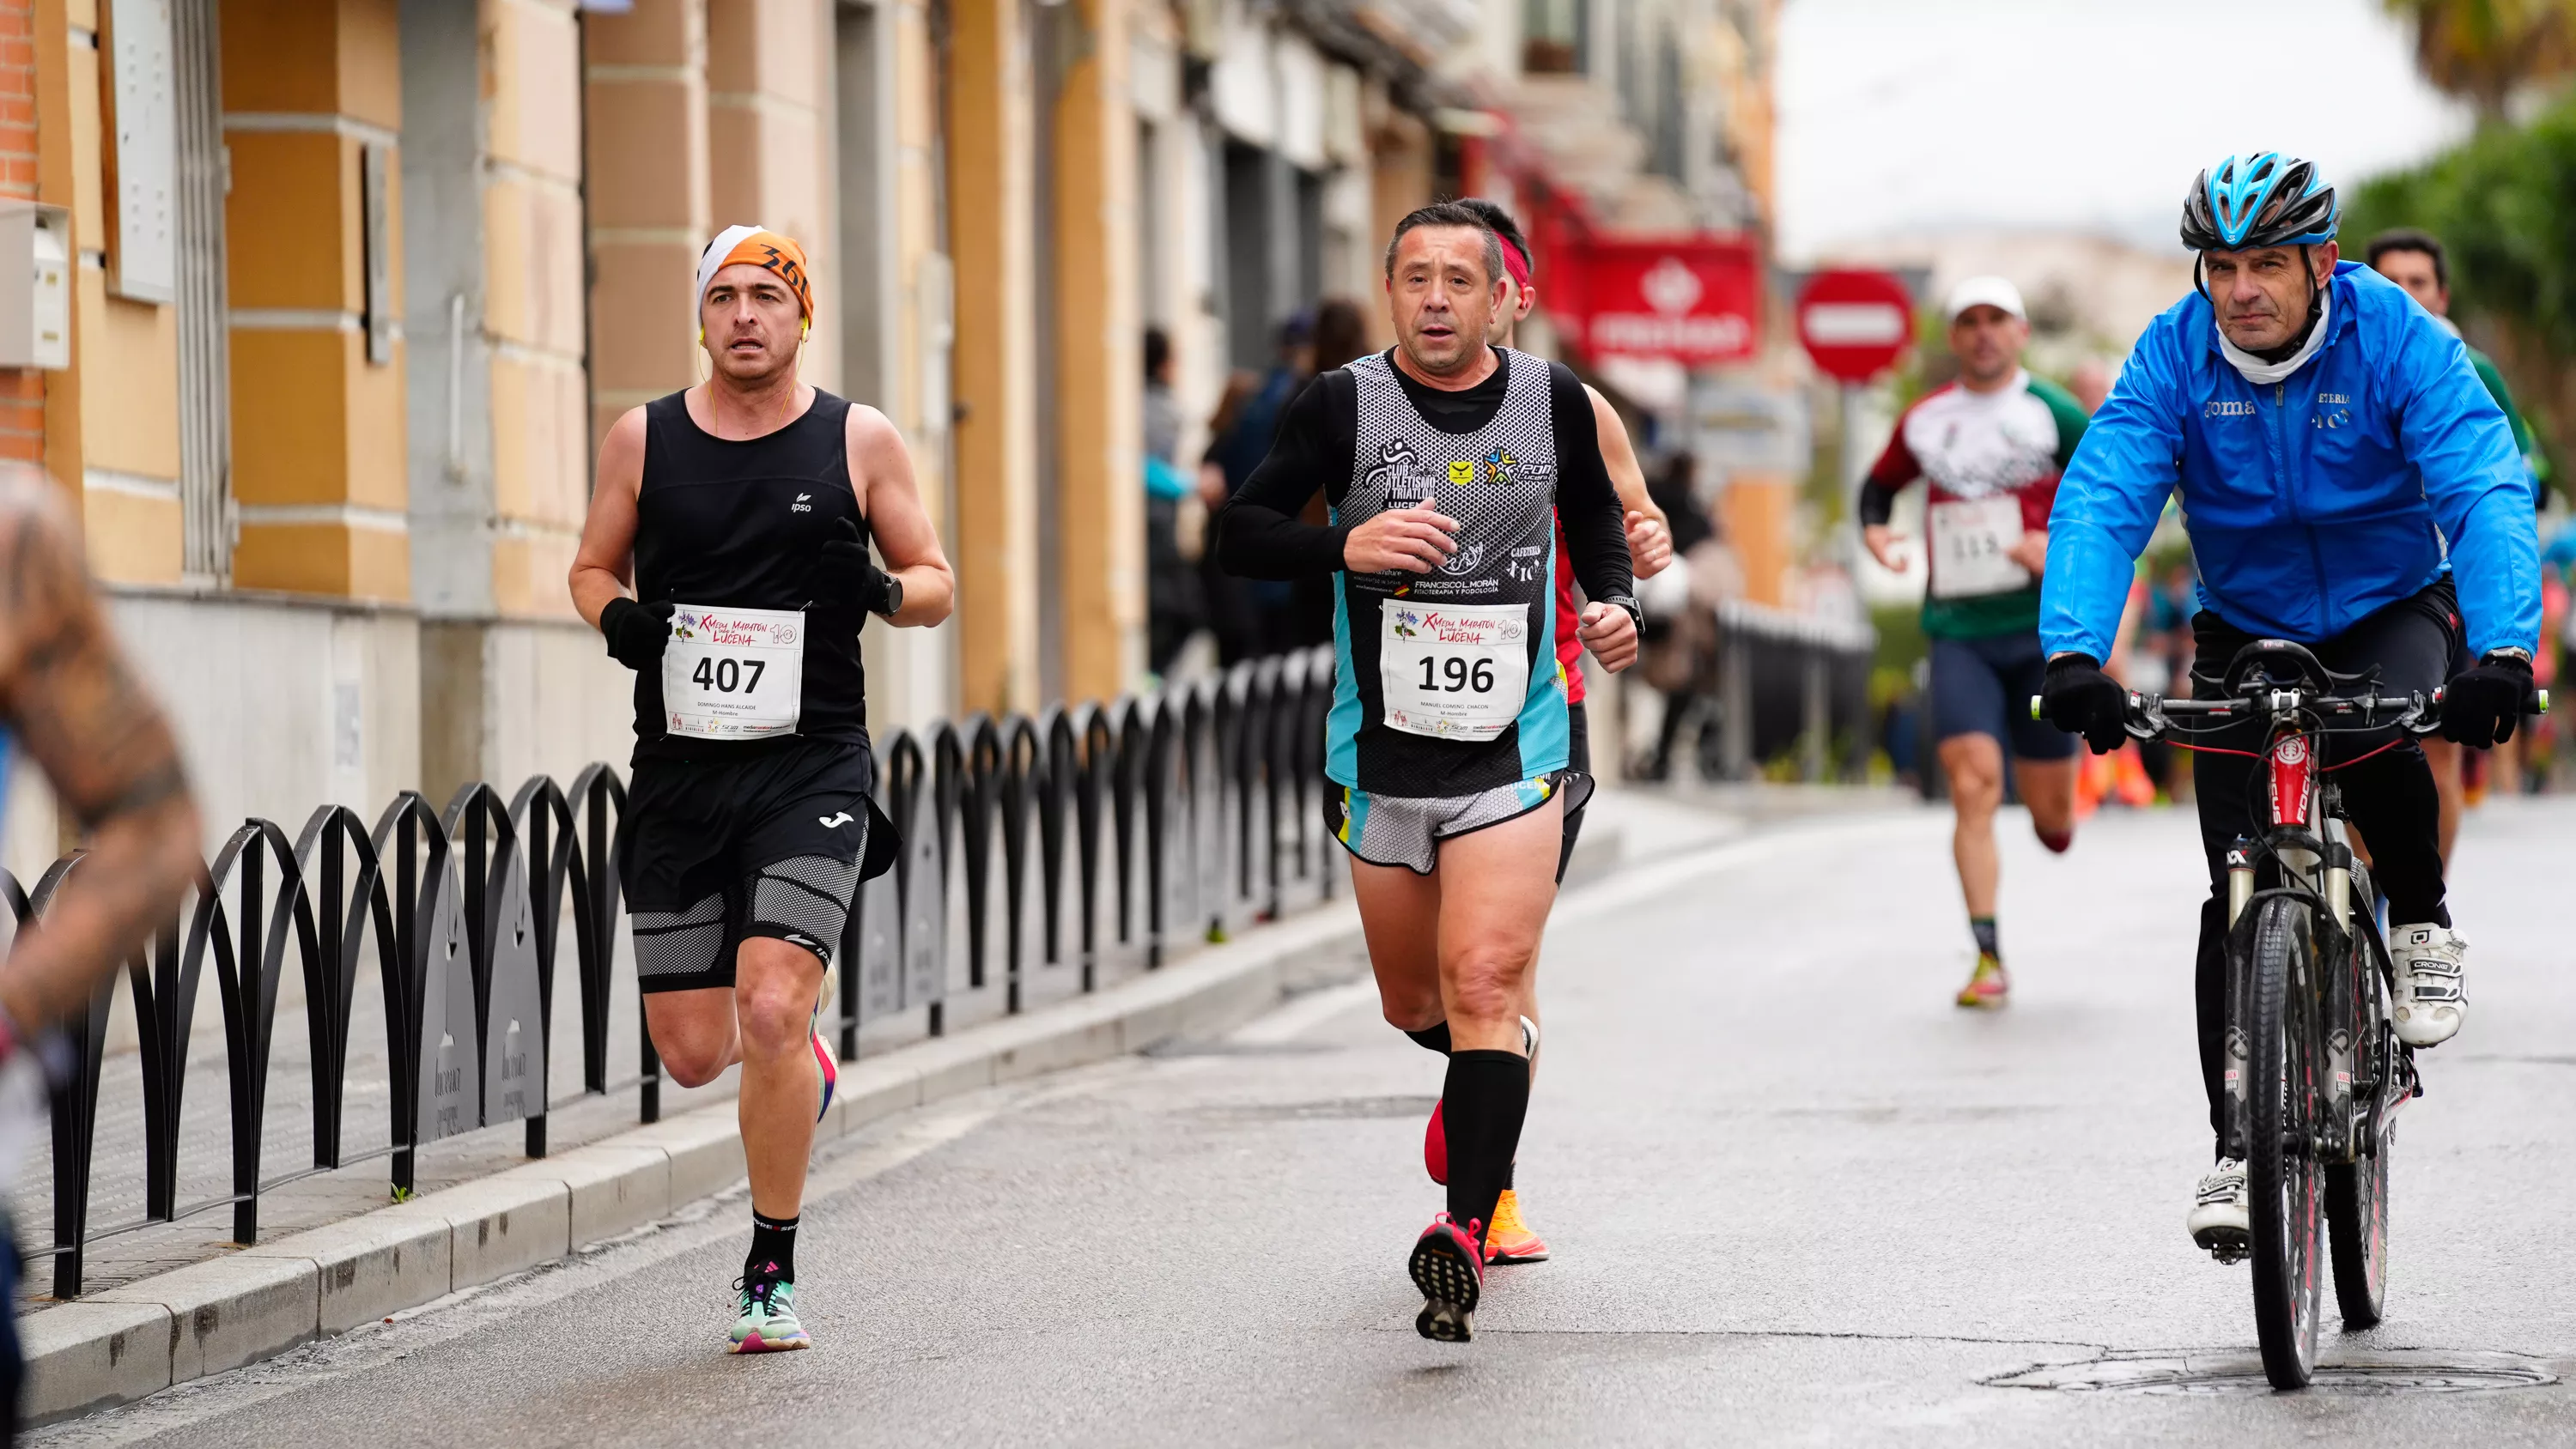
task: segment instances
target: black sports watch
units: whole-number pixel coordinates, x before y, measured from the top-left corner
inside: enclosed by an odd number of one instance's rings
[[[904,588],[902,578],[891,573],[885,573],[885,597],[883,607],[877,611],[882,616],[890,619],[903,608]]]
[[[1601,601],[1618,607],[1628,614],[1635,629],[1642,634],[1644,620],[1641,607],[1636,599],[1627,594],[1615,594],[1604,597]]]

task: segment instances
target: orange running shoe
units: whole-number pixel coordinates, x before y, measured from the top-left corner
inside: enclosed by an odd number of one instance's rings
[[[1490,1264],[1503,1265],[1546,1261],[1550,1255],[1547,1244],[1524,1222],[1519,1209],[1515,1191],[1505,1188],[1497,1199],[1493,1222],[1487,1232],[1485,1248],[1486,1261]]]
[[[1997,1009],[2007,1004],[2009,989],[2008,975],[1999,959],[1994,955],[1981,953],[1971,978],[1956,996],[1956,1005],[1965,1008]]]

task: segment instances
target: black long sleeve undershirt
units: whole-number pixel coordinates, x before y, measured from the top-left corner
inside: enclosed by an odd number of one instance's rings
[[[1351,524],[1306,525],[1296,517],[1319,487],[1336,509],[1354,474],[1354,441],[1357,430],[1356,384],[1346,369],[1321,374],[1286,409],[1270,452],[1226,505],[1217,522],[1218,560],[1225,571],[1249,578],[1292,579],[1340,570]],[[1634,582],[1620,499],[1602,461],[1596,419],[1583,385],[1563,365],[1547,362],[1558,467],[1556,500],[1570,564],[1587,597],[1597,600],[1633,594]],[[1396,376],[1425,418],[1444,431],[1466,435],[1483,429],[1501,405],[1507,372],[1500,366],[1492,380],[1461,393],[1446,393],[1419,383],[1398,369]]]

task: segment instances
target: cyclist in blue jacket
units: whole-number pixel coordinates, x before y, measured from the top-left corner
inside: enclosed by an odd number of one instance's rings
[[[2507,425],[2457,338],[2377,273],[2337,258],[2338,200],[2308,161],[2269,152],[2226,160],[2200,175],[2184,205],[2181,240],[2199,254],[2195,291],[2149,324],[2066,471],[2052,509],[2041,609],[2047,716],[2105,753],[2122,742],[2125,691],[2102,671],[2134,571],[2167,497],[2178,492],[2201,578],[2194,674],[2213,679],[2244,644],[2261,637],[2299,641],[2339,672],[2381,669],[2381,692],[2427,691],[2444,685],[2460,635],[2476,664],[2447,681],[2442,734],[2480,749],[2502,741],[2537,704],[2530,665],[2542,613],[2529,481]],[[2465,1013],[2464,946],[2445,909],[2436,788],[2420,747],[2394,733],[2334,737],[2345,804],[2368,848],[2388,906],[2398,983],[2391,1014],[2402,1041],[2427,1048],[2455,1034]],[[2225,848],[2255,829],[2256,765],[2228,754],[2194,755],[2199,821],[2212,889],[2202,913],[2196,975],[2200,1058],[2222,1158],[2197,1190],[2187,1226],[2204,1249],[2243,1244],[2249,1214],[2242,1163],[2223,1157]],[[2263,725],[2251,719],[2199,744],[2259,750]]]

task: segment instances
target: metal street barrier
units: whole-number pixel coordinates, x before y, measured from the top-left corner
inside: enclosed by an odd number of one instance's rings
[[[85,1250],[103,1239],[229,1207],[236,1243],[257,1241],[261,1194],[303,1178],[384,1157],[396,1196],[413,1191],[423,1146],[477,1128],[522,1121],[527,1157],[544,1157],[550,1108],[638,1085],[640,1120],[659,1119],[661,1071],[647,1034],[635,1076],[610,1079],[609,1039],[620,905],[613,856],[628,797],[616,769],[592,763],[565,785],[538,775],[506,799],[488,783],[466,785],[439,811],[415,791],[396,796],[370,828],[345,806],[319,807],[294,839],[269,820],[248,819],[226,840],[180,909],[129,962],[123,977],[137,1021],[144,1130],[142,1216],[98,1227],[90,1221],[100,1089],[114,978],[52,1042],[52,1249],[54,1298],[81,1294]],[[999,987],[1002,1012],[1022,1011],[1034,973],[1078,966],[1078,991],[1097,990],[1112,955],[1150,971],[1187,939],[1212,939],[1332,890],[1323,833],[1315,828],[1333,670],[1329,649],[1245,662],[1224,675],[1110,703],[890,732],[877,740],[877,800],[902,840],[892,869],[863,884],[838,954],[838,1016],[827,1025],[842,1060],[858,1057],[860,1026],[919,1010],[925,1034],[943,1034],[951,1001]],[[190,1037],[210,961],[225,1041],[230,1191],[181,1203],[179,1166]],[[263,1175],[267,1087],[280,984],[300,973],[312,1074],[310,1166]],[[354,1084],[389,1099],[389,1145],[360,1153],[343,1149],[351,1019],[362,990],[382,993],[390,1080]],[[547,1057],[567,913],[581,1041],[580,1094],[550,1101]],[[0,871],[0,896],[22,929],[38,929],[55,894],[84,864],[77,852],[49,866],[31,892]]]
[[[1727,601],[1716,610],[1721,769],[1728,779],[1747,779],[1764,763],[1796,751],[1800,778],[1810,781],[1863,778],[1873,736],[1867,691],[1876,635],[1866,623],[1838,621],[1791,613],[1741,601]]]

